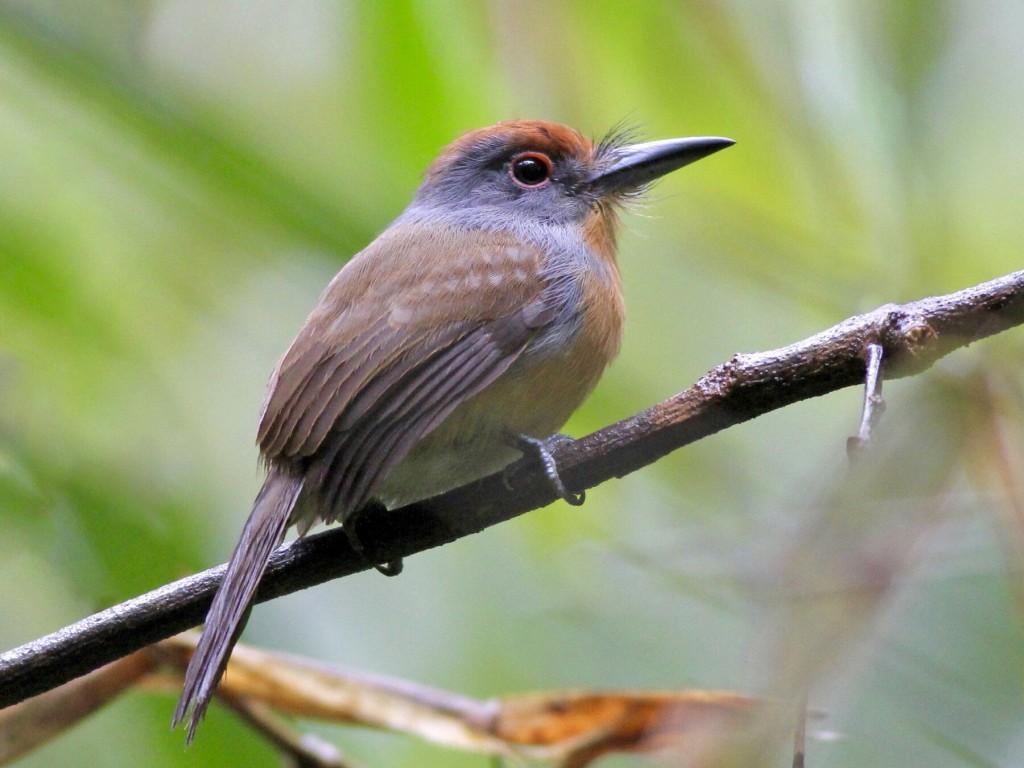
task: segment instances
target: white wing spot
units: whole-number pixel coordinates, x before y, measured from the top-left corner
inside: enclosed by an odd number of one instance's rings
[[[400,305],[392,308],[390,315],[390,319],[393,323],[402,324],[407,324],[413,319],[415,312],[414,308],[404,305]]]

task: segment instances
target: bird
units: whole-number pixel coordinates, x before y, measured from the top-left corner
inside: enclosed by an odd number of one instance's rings
[[[355,550],[365,551],[351,525],[356,515],[374,505],[390,508],[424,499],[505,468],[525,453],[536,455],[559,495],[576,504],[581,500],[564,488],[546,442],[584,401],[619,350],[625,315],[616,244],[619,211],[660,177],[735,143],[723,137],[695,137],[636,143],[629,131],[617,130],[594,142],[570,127],[539,120],[512,120],[466,133],[448,145],[426,171],[411,203],[378,237],[346,263],[327,287],[270,377],[260,416],[257,441],[267,473],[208,613],[203,632],[190,661],[171,727],[188,719],[187,741],[191,743],[245,622],[266,564],[292,524],[302,536],[317,522],[340,523]],[[401,561],[374,565],[389,576],[401,570]]]

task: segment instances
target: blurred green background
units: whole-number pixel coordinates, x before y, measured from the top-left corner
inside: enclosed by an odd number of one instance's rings
[[[783,346],[875,305],[955,290],[1019,268],[1024,236],[1024,4],[861,0],[740,2],[436,2],[4,0],[0,15],[0,648],[16,646],[104,607],[226,559],[260,481],[253,435],[266,378],[328,279],[408,203],[422,170],[447,141],[475,127],[514,117],[551,118],[597,136],[624,120],[650,138],[710,134],[734,137],[739,144],[660,183],[642,212],[627,216],[619,250],[630,316],[622,356],[565,431],[580,436],[670,396],[734,353]],[[810,724],[809,766],[1010,766],[1024,764],[1024,649],[1019,585],[1022,409],[1024,333],[1016,331],[959,352],[919,378],[890,382],[877,462],[848,477],[844,441],[858,427],[861,392],[850,390],[775,413],[686,449],[642,472],[591,491],[582,510],[560,504],[408,561],[400,579],[365,573],[258,608],[245,641],[482,697],[523,690],[574,687],[718,688],[783,699],[808,682],[812,706],[827,713]],[[173,698],[134,691],[67,735],[23,760],[23,766],[277,766],[278,756],[215,705],[191,750],[168,728]],[[472,766],[486,759],[427,747],[402,737],[312,726],[368,765]],[[784,744],[770,764],[788,765]]]

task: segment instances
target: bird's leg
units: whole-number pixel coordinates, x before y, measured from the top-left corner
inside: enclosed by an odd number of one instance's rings
[[[513,434],[509,436],[513,445],[525,455],[529,453],[535,456],[543,468],[545,475],[556,495],[572,506],[581,506],[585,500],[585,491],[575,494],[569,491],[564,484],[559,473],[557,464],[548,446],[572,441],[571,437],[560,433],[556,433],[547,439],[543,440],[523,434]]]
[[[400,575],[403,569],[403,562],[401,558],[383,563],[377,563],[367,556],[365,548],[355,529],[355,522],[357,518],[367,512],[376,513],[382,513],[387,511],[385,505],[375,499],[371,499],[359,509],[348,517],[341,526],[344,531],[352,548],[367,562],[371,564],[378,572],[389,577]]]

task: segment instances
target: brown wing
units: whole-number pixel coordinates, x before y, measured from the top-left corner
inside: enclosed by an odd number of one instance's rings
[[[389,230],[350,263],[331,283],[271,379],[259,432],[260,447],[267,460],[293,463],[309,470],[325,516],[342,518],[365,502],[381,479],[402,460],[415,443],[444,420],[458,405],[488,385],[510,366],[533,335],[553,318],[558,308],[546,305],[539,253],[498,234],[475,234],[472,254],[451,231],[408,226]]]

